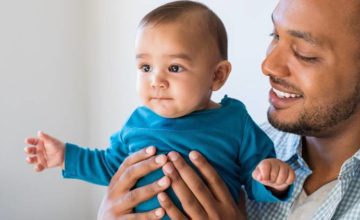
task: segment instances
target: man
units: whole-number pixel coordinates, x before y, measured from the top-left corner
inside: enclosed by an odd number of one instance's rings
[[[273,38],[262,66],[263,73],[269,77],[272,88],[269,95],[270,107],[268,111],[269,122],[273,125],[265,125],[264,129],[273,140],[277,149],[277,156],[292,165],[297,175],[292,199],[284,203],[257,203],[247,200],[247,213],[249,219],[356,219],[360,218],[360,75],[360,0],[280,0],[272,15],[274,26]],[[163,191],[170,183],[161,186],[154,184],[144,188],[133,190],[121,186],[121,177],[131,169],[134,181],[154,169],[161,167],[171,180],[171,185],[181,201],[188,217],[194,219],[239,219],[241,214],[234,203],[229,197],[227,189],[212,168],[200,154],[192,151],[190,158],[206,180],[208,188],[179,155],[173,152],[168,155],[170,161],[165,164],[154,164],[152,154],[139,153],[129,158],[129,163],[120,169],[105,198],[99,213],[99,217],[120,216],[139,219],[144,218],[157,219],[166,212],[171,218],[182,219],[186,217],[171,202]],[[131,214],[131,203],[135,204],[157,194],[163,208],[152,212],[135,215]]]

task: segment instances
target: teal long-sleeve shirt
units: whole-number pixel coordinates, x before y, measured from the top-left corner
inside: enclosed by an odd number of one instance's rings
[[[239,101],[226,96],[222,99],[220,108],[197,111],[183,117],[170,119],[161,117],[145,107],[139,107],[132,114],[122,129],[110,137],[110,145],[106,150],[86,149],[72,144],[66,143],[64,178],[74,178],[101,185],[108,185],[110,180],[126,157],[147,146],[156,146],[158,154],[167,153],[171,151],[177,151],[186,159],[191,150],[196,150],[202,153],[214,167],[225,182],[236,202],[238,203],[241,187],[245,186],[248,197],[257,201],[274,202],[280,201],[263,185],[253,179],[251,175],[258,163],[263,159],[276,157],[272,141],[268,137],[256,124],[251,118],[247,112],[244,105]],[[139,180],[136,187],[148,184],[158,179],[164,175],[160,168]],[[155,197],[136,207],[136,211],[141,212],[151,210],[160,206]],[[172,190],[168,189],[168,193],[177,206],[181,208],[180,203]]]

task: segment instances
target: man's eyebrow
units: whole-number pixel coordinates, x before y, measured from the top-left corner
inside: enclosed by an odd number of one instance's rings
[[[291,30],[288,30],[287,33],[288,33],[292,36],[303,40],[315,46],[323,46],[323,45],[322,41],[319,40],[312,36],[311,33],[307,32]]]
[[[287,30],[287,33],[292,36],[296,38],[298,38],[304,40],[306,42],[310,43],[311,45],[318,46],[322,47],[324,43],[320,40],[314,37],[311,33],[302,31],[292,30]],[[273,14],[271,16],[272,21],[275,26],[276,23]]]

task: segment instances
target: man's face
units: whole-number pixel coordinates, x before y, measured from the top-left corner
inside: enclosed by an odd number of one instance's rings
[[[209,103],[212,90],[213,74],[218,56],[213,42],[209,40],[208,34],[204,34],[195,22],[187,22],[186,19],[178,22],[172,22],[164,24],[148,25],[140,29],[137,36],[136,45],[137,81],[137,91],[144,105],[148,107],[159,115],[169,118],[179,117],[190,113],[197,110],[206,109]]]
[[[356,12],[352,12],[354,1],[342,0],[281,0],[272,14],[274,26],[273,39],[267,51],[267,56],[263,62],[262,67],[263,73],[269,77],[272,88],[269,95],[270,107],[268,111],[268,117],[273,126],[285,131],[305,135],[324,135],[338,125],[345,122],[354,114],[359,114],[360,90],[359,40],[349,26],[349,20],[353,19]]]

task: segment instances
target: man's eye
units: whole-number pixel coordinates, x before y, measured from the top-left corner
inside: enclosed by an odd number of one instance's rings
[[[296,52],[294,52],[296,57],[306,62],[310,63],[314,63],[318,62],[318,58],[316,57],[311,57],[303,56],[300,54]]]
[[[167,69],[171,72],[175,72],[176,73],[180,72],[184,70],[181,66],[177,65],[172,65]]]
[[[150,65],[145,64],[147,65],[143,65],[139,68],[144,72],[150,72],[151,70],[151,69]]]

